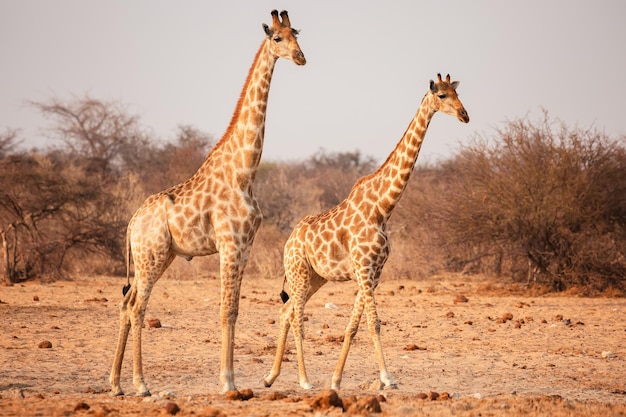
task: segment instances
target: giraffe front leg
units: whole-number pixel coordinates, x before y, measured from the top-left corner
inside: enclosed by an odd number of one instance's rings
[[[380,372],[380,379],[383,384],[385,389],[398,389],[397,384],[387,369],[382,349],[382,345],[380,337],[380,323],[375,304],[373,289],[368,286],[363,294],[369,332],[373,340],[375,350]]]
[[[348,325],[346,329],[341,351],[337,365],[332,377],[331,388],[336,390],[340,389],[343,372],[351,344],[354,338],[357,333],[360,320],[361,319],[364,306],[361,292],[359,291],[356,298]]]
[[[286,346],[286,341],[293,315],[292,300],[289,300],[281,307],[279,316],[280,328],[279,334],[277,342],[276,353],[273,366],[268,375],[264,377],[264,387],[271,387],[271,386],[279,375]]]
[[[224,259],[223,255],[220,257],[222,278],[221,285],[220,317],[222,330],[222,341],[220,367],[220,381],[222,385],[222,392],[225,393],[232,390],[236,390],[236,386],[234,380],[234,349],[235,327],[238,316],[240,290],[241,282],[241,273],[242,269],[233,264],[229,258]]]

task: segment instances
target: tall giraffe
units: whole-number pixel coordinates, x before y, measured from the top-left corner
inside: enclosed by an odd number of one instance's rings
[[[332,389],[339,389],[344,367],[351,343],[357,332],[362,313],[365,308],[369,332],[373,340],[382,383],[388,388],[397,388],[396,384],[386,367],[381,345],[379,320],[373,293],[379,282],[381,272],[390,252],[390,246],[386,231],[386,225],[408,182],[418,156],[426,131],[433,116],[438,111],[455,116],[462,122],[468,123],[469,117],[455,91],[460,82],[450,82],[450,75],[443,81],[438,73],[438,82],[430,81],[430,86],[417,112],[400,141],[387,159],[377,171],[357,181],[347,198],[333,208],[320,214],[306,217],[300,221],[285,244],[284,255],[284,266],[290,297],[280,309],[280,330],[274,364],[269,374],[264,379],[265,386],[270,387],[279,375],[289,327],[293,328],[298,361],[299,381],[301,387],[307,389],[312,388],[306,373],[303,352],[303,314],[305,304],[316,291],[328,281],[342,281],[355,280],[358,285],[358,291],[344,339],[338,363],[332,378]]]
[[[292,29],[287,12],[272,10],[272,26],[263,25],[266,36],[255,56],[230,123],[224,135],[211,151],[198,171],[186,181],[147,198],[131,219],[127,231],[127,268],[130,268],[130,252],[135,265],[134,285],[125,289],[125,296],[120,306],[120,327],[118,341],[110,378],[113,395],[124,395],[119,381],[126,342],[131,328],[133,339],[133,382],[140,396],[151,395],[144,381],[141,348],[141,329],[149,296],[154,285],[177,255],[189,259],[193,257],[219,253],[220,261],[221,291],[220,317],[222,332],[220,379],[224,392],[235,389],[233,365],[234,340],[242,277],[254,238],[262,220],[262,214],[252,189],[263,147],[267,101],[274,67],[279,57],[291,60],[298,65],[304,65],[306,61],[297,41],[298,30]]]

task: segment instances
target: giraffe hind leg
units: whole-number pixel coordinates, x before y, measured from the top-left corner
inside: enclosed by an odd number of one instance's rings
[[[111,391],[112,395],[117,396],[124,395],[120,382],[121,371],[126,344],[131,327],[130,319],[128,309],[128,304],[136,295],[136,291],[134,290],[129,293],[127,289],[124,299],[120,305],[119,332],[117,345],[113,364],[109,380],[111,387]]]
[[[286,300],[281,308],[279,317],[280,329],[277,344],[275,358],[273,366],[268,375],[265,376],[263,382],[265,387],[270,387],[276,379],[279,376],[283,357],[286,345],[286,341],[293,316],[292,300]]]
[[[286,339],[288,335],[289,328],[294,326],[294,300],[285,293],[286,298],[280,297],[284,300],[284,304],[280,310],[280,330],[277,345],[277,349],[273,366],[269,374],[265,377],[263,382],[266,387],[270,387],[279,375],[286,344]],[[304,304],[328,281],[314,273],[311,279]],[[313,387],[308,381],[304,367],[304,362],[301,348],[298,354],[299,362],[300,385],[306,389]],[[295,287],[289,288],[293,294],[295,291]],[[294,329],[294,336],[296,334]]]

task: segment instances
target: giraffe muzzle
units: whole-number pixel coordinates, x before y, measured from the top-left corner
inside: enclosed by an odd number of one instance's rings
[[[304,55],[301,51],[295,51],[293,55],[293,61],[298,65],[305,65],[306,63],[306,59]]]
[[[457,118],[464,123],[468,123],[470,119],[468,114],[466,110],[463,108],[459,110]]]

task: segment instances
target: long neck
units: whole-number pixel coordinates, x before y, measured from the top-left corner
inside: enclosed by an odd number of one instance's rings
[[[234,178],[241,182],[253,182],[263,149],[266,112],[271,80],[277,59],[269,50],[269,40],[266,39],[261,45],[256,55],[245,82],[236,107],[229,125],[224,135],[211,152],[207,158],[207,162],[213,158],[215,163],[232,168]]]
[[[374,193],[377,197],[376,204],[379,212],[385,219],[389,218],[407,185],[416,162],[423,141],[430,122],[436,112],[430,104],[430,95],[426,94],[418,110],[395,148],[378,170],[368,177],[365,177],[363,182],[373,189]]]

